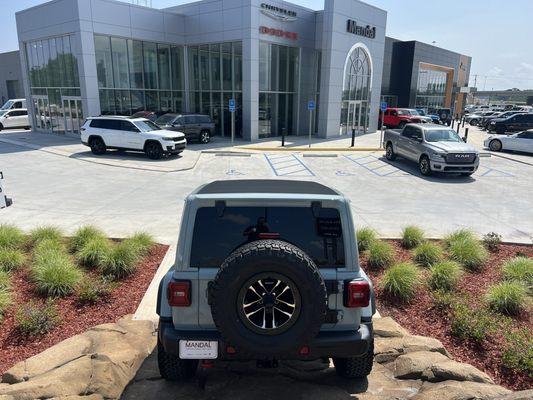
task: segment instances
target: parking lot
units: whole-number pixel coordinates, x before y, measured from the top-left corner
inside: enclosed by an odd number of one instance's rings
[[[45,135],[46,144],[20,140],[29,136],[19,131],[15,133],[3,132],[0,140],[0,169],[4,172],[7,195],[15,200],[13,206],[0,212],[1,222],[12,222],[26,229],[45,224],[56,224],[70,232],[82,224],[95,224],[106,230],[110,235],[120,237],[142,229],[154,234],[160,241],[171,243],[176,241],[183,201],[188,194],[199,185],[217,179],[261,178],[300,179],[316,180],[340,190],[350,198],[358,226],[370,225],[384,236],[397,236],[404,225],[415,223],[425,229],[429,236],[438,237],[460,227],[470,227],[481,234],[493,231],[500,233],[508,241],[530,242],[533,229],[533,211],[530,205],[530,190],[533,185],[533,169],[529,156],[482,157],[478,171],[471,178],[437,175],[427,178],[420,175],[415,165],[403,160],[388,162],[381,152],[299,152],[237,152],[218,151],[216,145],[205,147],[192,145],[182,157],[157,161],[148,160],[138,153],[110,153],[103,157],[95,157],[79,144],[57,136]]]

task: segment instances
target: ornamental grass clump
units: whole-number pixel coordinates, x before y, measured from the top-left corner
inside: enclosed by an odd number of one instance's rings
[[[65,296],[73,292],[83,276],[82,272],[75,266],[68,254],[52,246],[45,248],[41,248],[35,256],[31,273],[31,277],[39,293],[49,296]],[[41,243],[55,243],[46,241]]]
[[[497,233],[493,232],[488,232],[490,233],[485,234],[482,239],[483,244],[488,250],[492,252],[496,252],[498,250],[502,240],[502,236]]]
[[[460,279],[463,271],[460,265],[455,262],[451,261],[444,261],[434,265],[430,269],[430,275],[428,281],[429,286],[432,290],[436,290],[446,292],[452,291],[456,286]]]
[[[0,249],[4,248],[14,249],[21,248],[25,242],[26,238],[22,231],[16,227],[11,225],[4,224],[0,224]]]
[[[70,240],[71,249],[75,252],[79,251],[90,241],[94,239],[100,239],[105,238],[105,234],[100,230],[92,226],[85,226],[78,229]]]
[[[133,249],[138,250],[139,256],[144,256],[148,254],[153,247],[155,243],[154,239],[150,234],[143,232],[139,232],[134,234],[131,238],[126,239],[127,242],[135,248]]]
[[[401,240],[403,247],[407,249],[411,249],[423,243],[424,241],[424,234],[423,230],[418,227],[414,226],[408,226],[403,229],[402,236],[402,240]]]
[[[521,257],[516,257],[507,261],[503,264],[502,271],[504,279],[508,281],[515,281],[523,284],[527,286],[530,292],[533,291],[533,258],[523,256],[519,256]]]
[[[377,240],[377,233],[372,229],[368,227],[360,229],[356,231],[356,235],[358,246],[359,253],[366,250],[370,247],[371,243]]]
[[[26,261],[26,257],[22,251],[15,248],[4,248],[0,247],[0,271],[4,271],[9,272],[16,270],[20,268],[24,265]]]
[[[477,241],[477,237],[476,236],[471,230],[465,229],[460,229],[446,236],[445,236],[443,240],[446,246],[446,247],[450,247],[453,243],[457,241],[468,240]]]
[[[433,265],[442,259],[443,255],[443,250],[438,244],[430,242],[423,242],[415,248],[413,252],[414,260],[420,265],[424,267],[429,267]]]
[[[96,279],[92,278],[88,278],[81,281],[77,288],[77,295],[79,303],[95,303],[109,295],[113,287],[113,285],[104,278]]]
[[[88,240],[79,250],[76,256],[80,263],[87,267],[92,268],[101,268],[108,258],[112,250],[112,244],[108,239],[104,237],[97,236]]]
[[[518,315],[523,310],[527,308],[528,301],[527,290],[521,283],[510,281],[512,282],[503,282],[490,287],[485,298],[490,308],[505,315]]]
[[[483,247],[479,241],[472,239],[462,238],[464,239],[459,239],[452,242],[449,247],[449,252],[451,259],[452,259],[460,264],[465,268],[471,271],[479,271],[488,258],[488,251]]]
[[[371,266],[377,268],[386,267],[392,264],[394,257],[394,248],[388,243],[384,241],[380,240],[376,240],[371,242],[368,250],[368,261]]]
[[[108,254],[107,254],[100,267],[102,274],[111,278],[112,279],[120,279],[128,276],[135,271],[136,266],[139,256],[139,249],[127,241],[123,241],[115,245]]]
[[[380,288],[389,297],[403,301],[409,301],[414,297],[421,282],[420,279],[420,273],[416,265],[409,263],[399,263],[386,270],[380,282]]]
[[[41,242],[46,240],[60,243],[63,242],[63,235],[62,231],[58,228],[53,226],[46,226],[42,227],[38,227],[31,231],[29,237],[30,241],[34,246]]]
[[[0,270],[0,289],[11,289],[11,277],[9,273],[5,271]]]

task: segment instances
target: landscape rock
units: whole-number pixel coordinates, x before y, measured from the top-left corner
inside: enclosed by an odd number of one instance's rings
[[[103,398],[100,394],[90,394],[92,395],[82,396],[75,395],[73,396],[66,396],[58,397],[50,399],[48,400],[104,400],[104,396]]]
[[[446,381],[438,383],[424,383],[420,391],[411,399],[416,400],[490,400],[497,396],[499,396],[511,393],[511,391],[502,387],[497,385],[475,382],[463,381],[465,382],[451,381]]]
[[[381,363],[386,363],[394,361],[398,356],[412,352],[422,351],[437,352],[449,357],[449,354],[439,340],[427,337],[412,335],[401,337],[383,338],[377,337],[375,340],[375,348],[374,353],[376,362]]]
[[[395,321],[390,317],[384,317],[380,318],[373,319],[373,332],[376,337],[402,337],[408,335],[409,333]]]
[[[395,361],[387,366],[393,373],[396,378],[405,379],[420,379],[425,371],[426,370],[436,363],[448,361],[448,357],[438,352],[420,351],[410,353],[398,356]]]
[[[457,362],[449,359],[448,361],[435,363],[427,368],[422,374],[422,378],[432,382],[437,382],[449,380],[462,381],[469,381],[493,384],[493,380],[488,375],[471,365]]]
[[[533,399],[533,389],[528,389],[530,390],[525,390],[511,393],[506,395],[496,397],[494,400],[529,400]]]

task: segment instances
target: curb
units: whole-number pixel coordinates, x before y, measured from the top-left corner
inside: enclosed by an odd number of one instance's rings
[[[375,147],[345,148],[347,147],[310,147],[312,148],[304,147],[257,147],[251,146],[247,147],[243,146],[237,148],[247,150],[261,151],[265,152],[268,151],[291,152],[307,152],[311,151],[328,152],[367,152],[380,151],[384,150],[383,148]]]

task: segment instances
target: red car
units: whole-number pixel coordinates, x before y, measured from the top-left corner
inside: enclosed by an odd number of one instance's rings
[[[384,125],[389,128],[402,128],[408,123],[421,123],[425,122],[419,117],[421,116],[412,115],[411,110],[407,109],[397,108],[387,108],[383,119],[382,113],[380,110],[380,115],[378,125],[379,129],[381,129],[381,124],[383,120]]]

